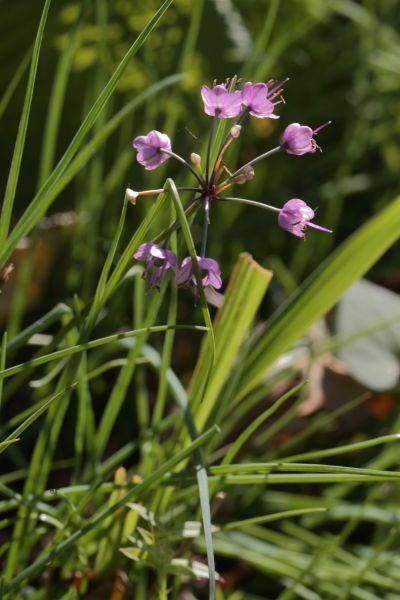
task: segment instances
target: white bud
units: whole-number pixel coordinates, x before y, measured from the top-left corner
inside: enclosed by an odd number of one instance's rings
[[[230,131],[230,135],[234,138],[235,138],[239,137],[242,127],[239,125],[237,124],[233,126]]]
[[[201,158],[199,154],[192,152],[190,156],[191,161],[194,166],[196,166],[200,167],[201,163]]]
[[[126,188],[125,193],[125,199],[134,205],[136,204],[136,200],[139,195],[139,192],[137,192],[129,188]]]

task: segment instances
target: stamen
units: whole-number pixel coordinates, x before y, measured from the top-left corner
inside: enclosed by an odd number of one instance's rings
[[[278,83],[269,90],[268,94],[268,98],[271,98],[270,94],[272,94],[276,92],[277,94],[281,92],[283,87],[290,79],[288,76],[287,78],[286,78]],[[278,89],[279,91],[279,92],[277,91]]]
[[[321,125],[315,129],[313,130],[313,134],[315,135],[320,131],[331,124],[332,122],[331,120]]]

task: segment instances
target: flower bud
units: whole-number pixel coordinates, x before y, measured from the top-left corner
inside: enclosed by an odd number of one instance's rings
[[[234,138],[238,138],[241,132],[242,127],[240,125],[236,124],[231,128],[230,133],[230,135]]]
[[[136,200],[139,195],[139,192],[137,192],[129,188],[126,188],[125,193],[125,199],[134,205],[136,204]]]
[[[201,166],[201,157],[199,154],[192,152],[190,156],[191,161],[194,166],[199,167]]]

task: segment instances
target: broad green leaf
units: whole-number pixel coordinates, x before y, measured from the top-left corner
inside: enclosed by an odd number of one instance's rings
[[[201,395],[207,373],[208,361],[208,349],[204,341],[189,389],[190,406],[197,407],[196,416],[197,427],[202,428],[218,403],[218,396],[233,366],[240,348],[247,336],[258,308],[264,296],[272,277],[272,272],[264,269],[247,253],[243,253],[239,257],[232,273],[224,298],[224,302],[216,317],[213,325],[215,338],[216,351],[213,372],[208,380],[203,399]],[[223,407],[218,407],[220,411]]]
[[[341,338],[348,338],[348,343],[344,342],[338,352],[339,357],[345,362],[352,376],[358,381],[370,389],[377,391],[387,390],[395,385],[398,381],[400,373],[400,297],[396,294],[366,280],[360,280],[351,287],[339,303],[336,316],[336,334]],[[368,329],[381,321],[383,326],[368,334]],[[384,322],[393,319],[392,323],[385,326]],[[366,330],[366,335],[362,335],[362,330]]]

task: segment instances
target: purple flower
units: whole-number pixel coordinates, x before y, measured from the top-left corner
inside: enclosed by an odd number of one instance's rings
[[[133,147],[138,151],[137,158],[138,162],[148,170],[152,170],[158,167],[165,161],[169,159],[169,155],[161,151],[163,149],[170,151],[171,149],[171,143],[170,139],[167,135],[156,130],[152,130],[146,135],[136,137],[133,141]]]
[[[314,130],[307,126],[297,123],[293,123],[286,127],[283,133],[282,140],[282,147],[287,153],[295,155],[302,155],[306,153],[314,153],[317,149],[321,150],[312,136],[315,135],[323,128],[331,123],[327,122]]]
[[[267,118],[267,117],[275,119],[279,118],[278,116],[273,114],[273,112],[275,105],[269,98],[270,94],[267,84],[263,83],[258,83],[254,84],[248,81],[244,86],[242,92],[243,103],[247,106],[251,115],[260,118]]]
[[[216,289],[220,289],[222,285],[221,272],[218,262],[214,259],[202,257],[197,257],[198,264],[201,272],[203,287],[211,286]],[[184,285],[192,282],[195,286],[197,283],[193,271],[193,266],[191,256],[184,258],[177,273],[177,281],[178,285]]]
[[[176,268],[176,256],[173,252],[153,243],[143,243],[134,254],[134,259],[145,261],[145,277],[147,281],[147,285],[149,289],[156,287],[160,287],[162,278],[165,270],[172,268],[175,272]]]
[[[236,90],[231,92],[223,85],[216,85],[211,89],[204,84],[201,89],[201,94],[203,101],[206,114],[222,118],[229,118],[237,116],[241,112],[242,98],[242,93]]]
[[[305,229],[308,227],[331,233],[332,231],[323,227],[310,222],[310,220],[314,218],[315,214],[314,210],[309,207],[302,199],[292,199],[286,202],[280,211],[278,217],[278,222],[281,228],[288,231],[298,237],[305,238]]]

